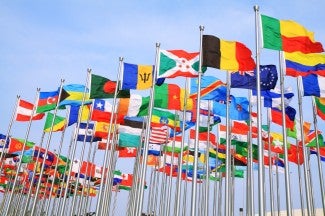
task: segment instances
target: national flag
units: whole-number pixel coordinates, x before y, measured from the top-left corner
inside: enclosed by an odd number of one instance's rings
[[[304,163],[303,148],[301,146],[297,146],[292,144],[291,144],[289,149],[288,147],[288,161],[292,162],[298,165],[302,165]],[[285,156],[282,154],[280,154],[280,157],[282,158]]]
[[[216,138],[215,134],[214,134],[210,132],[200,132],[198,135],[198,147],[200,151],[205,150],[206,150],[208,146],[211,147],[216,147],[217,141],[216,143]],[[191,148],[194,149],[196,133],[194,129],[191,129],[190,132],[189,146],[190,150]]]
[[[295,119],[295,126],[293,130],[287,129],[287,136],[290,137],[291,137],[299,141],[303,140],[302,139],[301,130],[301,126],[300,121],[299,119]],[[310,131],[311,123],[309,122],[304,121],[303,124],[303,133],[306,141],[304,142],[308,142],[308,140],[306,140],[307,136]]]
[[[146,123],[144,119],[144,117],[131,117],[125,116],[123,122],[122,126],[123,125],[128,126],[135,128],[141,128],[141,129],[146,127]]]
[[[127,63],[123,63],[123,70],[122,68],[123,73],[122,90],[135,89],[139,90],[148,89],[152,87],[153,81],[152,82],[153,76],[154,65],[140,65]]]
[[[95,137],[106,138],[108,137],[108,135],[110,124],[106,122],[95,122],[95,129],[94,127],[95,131]],[[115,124],[111,126],[111,136],[114,132],[116,127],[114,126]]]
[[[178,153],[180,153],[182,148],[181,142],[182,138],[181,136],[175,136],[177,137],[170,138],[167,144],[164,145],[164,151]],[[183,151],[187,150],[188,148],[188,143],[185,143],[184,141],[183,147]]]
[[[319,152],[316,147],[311,147],[310,150],[311,154],[319,154],[320,160],[324,162],[325,160],[325,147],[320,147],[319,150]]]
[[[118,156],[118,157],[123,158],[125,158],[136,157],[137,153],[137,148],[133,147],[119,147],[117,148]]]
[[[184,103],[185,89],[182,88],[175,84],[163,84],[160,86],[155,86],[154,92],[155,106],[155,107],[167,109],[172,110],[183,110],[184,108]],[[187,99],[186,108],[186,110],[191,110],[193,107],[193,100],[191,99]],[[157,105],[156,102],[160,102]]]
[[[294,77],[310,75],[310,74],[314,74],[322,76],[325,76],[325,55],[322,53],[312,53],[306,54],[299,52],[294,52],[292,53],[285,53],[285,65],[286,75]]]
[[[304,95],[305,96],[310,96],[325,97],[325,77],[323,76],[319,76],[314,74],[310,74],[310,75],[302,77],[302,84]]]
[[[64,107],[62,106],[69,105],[81,105],[83,101],[83,104],[87,104],[91,103],[91,100],[89,100],[89,93],[88,88],[81,84],[67,84],[69,85],[64,85],[62,88],[62,92],[64,92],[64,94],[67,94],[67,97],[59,102],[59,106]]]
[[[116,85],[116,81],[112,81],[107,78],[98,75],[92,74],[91,73],[90,88],[90,94],[89,98],[91,99],[98,98],[113,98],[115,93]],[[117,98],[126,98],[130,97],[130,91],[128,90],[118,90],[117,93]]]
[[[119,132],[119,139],[118,143],[119,147],[139,147],[141,144],[141,135],[137,134],[126,133],[124,132]]]
[[[133,174],[127,174],[123,173],[122,176],[122,180],[118,186],[118,188],[124,190],[129,190],[127,191],[131,190],[133,179]]]
[[[83,161],[81,162],[80,173],[85,175],[89,177],[89,176],[95,178],[101,178],[102,176],[102,167],[96,165],[96,164],[87,161]]]
[[[148,155],[153,155],[158,156],[162,154],[162,145],[155,143],[149,143],[148,148]]]
[[[256,69],[253,71],[240,71],[232,73],[231,74],[231,82],[230,87],[233,88],[252,89],[256,89],[257,84],[256,83]],[[260,86],[261,90],[267,90],[274,89],[277,83],[278,77],[277,70],[275,65],[260,65]]]
[[[325,146],[324,141],[324,139],[320,131],[316,132],[317,131],[310,131],[305,138],[305,146],[310,147],[316,147],[317,145],[317,141],[320,147],[324,147]],[[299,142],[300,145],[303,143]]]
[[[270,148],[271,146],[271,151],[277,153],[284,153],[284,139],[282,133],[272,132],[270,132],[271,139],[271,143]],[[264,149],[269,149],[269,144],[270,143],[266,142],[264,144]],[[287,146],[287,148],[290,148],[290,143],[288,143]]]
[[[49,166],[55,165],[57,160],[57,155],[54,153],[44,148],[37,146],[34,147],[34,152],[33,157],[34,161],[37,161],[42,163],[44,161],[45,164]]]
[[[95,99],[93,102],[93,107],[91,116],[91,120],[96,121],[105,122],[109,123],[110,122],[113,110],[113,105],[106,100],[100,99]],[[116,123],[119,123],[123,121],[124,116],[118,113],[116,114],[117,116]]]
[[[286,128],[290,128],[292,131],[294,128],[294,123],[296,112],[296,110],[290,106],[287,106],[285,109],[285,114]],[[282,126],[283,125],[282,118],[282,111],[277,108],[272,108],[271,111],[271,120],[272,122]]]
[[[234,126],[231,126],[230,128],[231,138],[229,139],[243,142],[248,142],[248,138],[249,130],[246,129],[248,128],[243,129],[240,125],[240,124],[244,124],[236,121],[234,121]],[[218,126],[219,143],[225,143],[228,136],[227,137],[226,129],[226,125],[220,124]],[[252,134],[252,137],[255,138],[257,137],[256,134]]]
[[[248,105],[249,103],[246,97],[236,97],[231,95],[228,101],[230,103],[229,105],[230,119],[235,120],[246,120],[249,118]],[[213,104],[213,113],[221,116],[226,117],[226,101],[225,101],[219,100],[221,101],[214,101]]]
[[[203,100],[226,100],[226,92],[227,88],[225,83],[224,83],[219,79],[213,76],[202,76],[201,81],[201,90],[200,92],[202,101]],[[191,78],[190,98],[196,99],[197,98],[198,88],[198,78],[193,78],[192,80]]]
[[[299,51],[305,53],[318,53],[324,51],[323,47],[321,43],[314,40],[314,33],[309,31],[305,27],[298,23],[294,21],[290,20],[279,20],[275,18],[263,15],[261,15],[262,32],[263,40],[263,47],[268,49],[279,50],[287,52],[294,52]]]
[[[158,109],[154,108],[152,111],[152,113],[151,122],[155,124],[162,124],[166,125],[171,128],[178,131],[180,130],[180,121],[178,115],[176,115],[166,110]]]
[[[119,100],[118,107],[118,111],[117,111],[120,115],[132,117],[139,116],[144,116],[148,115],[148,110],[150,99],[150,97],[144,97],[140,95],[136,94],[131,94],[129,98],[120,98]]]
[[[56,115],[55,115],[52,113],[48,112],[47,115],[45,122],[44,128],[44,132],[53,132],[62,131],[66,126],[66,118]]]
[[[160,56],[159,60],[160,64],[159,65],[158,78],[173,78],[181,76],[182,77],[196,77],[198,76],[199,66],[199,52],[189,53],[183,50],[160,50]]]
[[[324,120],[325,120],[325,98],[315,97],[314,97],[316,108],[317,113],[320,118]]]
[[[101,140],[100,138],[96,137],[95,138],[94,127],[94,123],[88,123],[88,126],[87,123],[80,123],[79,128],[76,129],[77,134],[77,141],[79,141],[83,142],[85,140],[87,142],[95,142]]]
[[[202,66],[211,67],[223,70],[232,71],[251,71],[255,69],[256,65],[254,59],[252,58],[252,54],[251,50],[242,43],[235,41],[228,41],[220,39],[218,37],[210,35],[203,35],[202,48],[202,62],[203,60]]]
[[[33,120],[38,120],[42,119],[45,115],[44,113],[35,113],[34,109],[34,105],[33,104],[21,99],[20,98],[17,107],[16,114],[16,118],[15,116],[16,121],[30,121],[30,119]]]
[[[119,125],[118,128],[118,133],[127,133],[136,135],[141,136],[143,132],[143,129],[141,128],[136,128],[124,125]]]
[[[149,142],[152,143],[158,144],[162,144],[167,142],[168,134],[168,126],[164,125],[166,124],[157,123],[159,124],[152,123],[151,126],[150,134],[149,138]]]
[[[73,124],[78,122],[79,115],[80,113],[80,121],[83,122],[87,121],[89,119],[90,113],[90,104],[87,104],[82,106],[80,105],[73,106],[75,105],[70,106],[68,121],[68,126],[74,125]]]
[[[7,152],[8,154],[17,153],[24,150],[28,150],[34,147],[35,143],[27,140],[26,142],[25,139],[15,138],[10,138],[8,147]],[[25,144],[25,148],[24,146]],[[19,154],[21,154],[20,152]]]
[[[261,98],[263,101],[264,107],[273,107],[277,108],[281,107],[282,98],[281,89],[277,87],[273,88],[275,89],[267,90],[263,90],[260,92],[261,96]],[[288,106],[292,99],[294,95],[293,90],[291,87],[286,87],[284,90],[284,102],[285,106]],[[253,90],[251,100],[252,104],[256,104],[257,102],[257,94],[256,90]]]
[[[58,91],[45,92],[41,92],[39,93],[39,97],[37,105],[36,113],[41,113],[49,111],[55,109],[56,106],[58,102],[59,96],[59,91],[57,90]]]

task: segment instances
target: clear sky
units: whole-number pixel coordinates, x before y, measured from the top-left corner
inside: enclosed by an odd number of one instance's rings
[[[260,13],[280,19],[291,19],[297,21],[311,31],[315,32],[315,39],[325,44],[324,13],[325,1],[321,0],[275,0],[269,1],[227,0],[183,1],[179,0],[169,1],[146,0],[124,1],[100,1],[71,0],[45,1],[38,0],[32,1],[24,1],[13,0],[0,2],[0,26],[2,30],[0,36],[0,72],[2,81],[0,88],[2,95],[0,110],[0,133],[6,133],[13,111],[17,94],[22,98],[31,102],[35,101],[36,91],[38,87],[43,91],[55,90],[60,84],[60,79],[65,79],[65,84],[85,84],[87,68],[91,68],[94,74],[101,75],[111,79],[116,79],[118,67],[119,57],[124,57],[125,62],[140,64],[154,64],[155,54],[155,45],[158,41],[163,49],[181,49],[194,52],[199,50],[199,26],[203,25],[205,29],[204,34],[211,34],[223,39],[240,41],[252,50],[255,56],[255,22],[254,5],[260,5]],[[277,52],[264,49],[261,54],[261,64],[278,64]],[[14,123],[12,132],[12,136],[24,138],[27,124]],[[38,142],[40,138],[43,122],[36,122],[31,131],[30,140]],[[304,110],[307,120],[312,122],[310,99],[305,99],[308,104]],[[207,75],[214,75],[223,79],[225,72],[209,68]],[[296,83],[293,79],[287,79],[286,84],[295,87]],[[324,129],[324,123],[320,122],[320,129]]]

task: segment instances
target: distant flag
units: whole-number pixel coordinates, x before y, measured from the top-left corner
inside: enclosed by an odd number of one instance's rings
[[[33,121],[34,120],[38,120],[42,119],[45,115],[44,113],[40,113],[38,114],[34,112],[33,114],[34,105],[33,104],[21,99],[19,99],[19,100],[16,112],[16,121],[29,121],[31,117]]]
[[[200,90],[202,100],[226,100],[226,84],[224,83],[219,79],[213,76],[203,76],[201,79],[201,92]],[[191,81],[190,93],[190,98],[194,98],[195,99],[197,98],[198,86],[198,79],[194,77]]]
[[[292,131],[294,128],[294,123],[296,112],[296,110],[290,106],[287,106],[285,109],[285,114],[286,114],[285,118],[286,122],[286,127],[291,129]],[[283,125],[282,118],[282,111],[277,108],[272,108],[271,111],[271,121],[279,125]]]
[[[325,120],[325,98],[315,97],[314,96],[316,107],[317,113],[318,115],[321,119]]]
[[[267,90],[262,90],[261,93],[261,97],[264,102],[264,107],[273,107],[277,108],[281,107],[281,101],[282,103],[281,94],[281,89],[277,87],[273,88],[275,89]],[[286,87],[284,90],[284,102],[285,106],[288,106],[292,99],[294,95],[293,91],[291,87]],[[256,104],[257,102],[256,90],[253,90],[252,92],[252,96],[251,100],[252,104]]]
[[[64,85],[62,91],[66,93],[63,93],[69,95],[64,99],[59,102],[59,106],[72,105],[78,105],[82,104],[83,98],[85,93],[84,104],[88,104],[91,103],[91,100],[89,100],[89,92],[87,88],[83,85],[79,84],[67,84],[69,85]]]
[[[306,76],[302,77],[302,80],[304,96],[310,96],[325,97],[325,77],[316,75],[314,74],[313,74]]]
[[[169,127],[164,124],[159,123],[157,124],[151,124],[151,128],[150,132],[149,141],[151,143],[156,143],[162,144],[167,142],[168,135],[168,131]]]
[[[118,143],[119,147],[139,147],[141,144],[141,132],[140,134],[136,133],[133,133],[119,132],[119,138]]]
[[[56,115],[53,114],[49,112],[48,111],[44,127],[44,132],[51,132],[62,131],[66,126],[66,118]],[[52,125],[53,122],[53,127]]]
[[[158,78],[164,78],[187,77],[196,77],[198,76],[199,66],[199,52],[189,53],[183,50],[160,50],[160,61],[158,74]]]
[[[173,113],[168,111],[169,110],[165,110],[154,108],[152,111],[152,115],[151,122],[154,124],[163,124],[171,128],[179,131],[180,129],[180,121],[178,117],[178,116]]]
[[[137,153],[137,148],[133,147],[118,147],[117,149],[118,153],[118,157],[120,157],[121,159],[121,157],[125,158],[136,157]]]
[[[263,15],[261,15],[262,32],[263,40],[263,47],[269,49],[278,50],[288,52],[294,52],[299,51],[305,53],[316,53],[324,51],[322,44],[319,42],[315,42],[314,37],[314,33],[309,31],[304,27],[298,23],[294,21],[290,20],[279,20],[275,18]]]
[[[140,90],[148,89],[152,86],[153,82],[152,81],[153,77],[154,67],[153,65],[140,65],[127,63],[123,63],[123,78],[121,90],[135,89]]]
[[[41,113],[49,111],[55,109],[56,106],[58,102],[59,96],[59,91],[57,90],[58,91],[44,92],[40,92],[39,96],[38,103],[36,111],[37,113]]]
[[[232,71],[251,71],[255,69],[256,65],[254,59],[252,58],[252,54],[251,50],[242,43],[235,41],[228,41],[220,39],[218,37],[210,35],[203,35],[202,48],[202,62],[203,60],[202,66],[211,67],[223,70]]]
[[[76,130],[77,134],[77,141],[79,141],[83,142],[85,140],[87,142],[95,142],[101,140],[100,138],[96,137],[95,138],[94,128],[94,124],[92,123],[88,123],[88,126],[87,123],[80,123],[79,129],[78,127]]]
[[[249,118],[248,105],[249,103],[246,97],[236,97],[231,95],[229,101],[229,106],[230,118],[233,120],[246,120]],[[225,101],[219,100],[221,101],[214,101],[213,104],[213,113],[221,116],[226,117],[226,101]]]
[[[123,125],[132,127],[137,128],[145,128],[146,124],[144,118],[145,117],[131,117],[125,116],[123,121]]]
[[[306,54],[299,52],[294,52],[292,53],[285,53],[285,65],[286,75],[294,77],[310,75],[310,74],[314,74],[322,76],[325,76],[325,55],[322,53],[312,53]]]
[[[321,147],[319,148],[319,152],[318,151],[316,147],[310,147],[310,150],[311,154],[317,154],[319,153],[320,158],[321,161],[325,162],[325,147]]]
[[[108,135],[110,124],[106,122],[95,122],[95,129],[94,127],[95,133],[95,137],[106,138],[108,137]],[[113,125],[115,125],[114,123],[111,127],[111,135],[113,134],[116,129],[117,128]]]
[[[87,121],[89,119],[90,113],[90,104],[87,104],[82,107],[79,105],[74,106],[70,106],[70,108],[68,120],[68,126],[70,126],[77,122],[78,121],[79,113],[82,112],[80,121]]]
[[[240,71],[232,73],[231,74],[231,82],[230,87],[233,88],[254,89],[256,89],[256,69],[253,71]],[[278,77],[277,70],[275,65],[260,65],[260,81],[261,85],[260,86],[261,90],[265,90],[274,89],[277,83]]]
[[[113,98],[114,96],[116,85],[116,81],[112,81],[107,78],[97,75],[93,74],[91,75],[90,88],[90,99],[99,98]],[[128,90],[118,90],[117,93],[117,97],[120,98],[126,98],[130,97],[130,91]]]
[[[113,109],[113,105],[106,100],[100,99],[94,99],[93,103],[93,107],[91,116],[91,120],[96,121],[106,122],[109,123],[111,118]],[[124,116],[119,115],[119,113],[117,113],[118,119],[117,118],[117,123],[121,122],[122,121]]]
[[[156,143],[149,143],[148,148],[148,154],[151,155],[160,156],[162,153],[162,146],[164,146]]]
[[[140,116],[144,116],[148,115],[148,109],[149,105],[150,97],[144,97],[140,95],[136,94],[131,94],[129,98],[120,98],[118,105],[118,110],[117,112],[121,115],[127,116],[130,117]]]

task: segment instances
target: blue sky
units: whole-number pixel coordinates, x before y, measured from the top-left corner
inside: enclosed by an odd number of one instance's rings
[[[60,84],[60,79],[65,79],[65,84],[79,83],[85,85],[87,68],[91,68],[94,74],[101,75],[111,79],[116,79],[118,67],[118,58],[123,56],[125,62],[140,64],[154,64],[155,54],[155,45],[158,41],[163,49],[182,49],[195,52],[199,50],[199,26],[203,25],[205,29],[204,34],[212,34],[226,40],[236,40],[245,44],[255,53],[255,17],[253,6],[259,5],[261,14],[269,15],[278,19],[293,19],[315,33],[316,40],[325,44],[324,14],[325,2],[321,0],[300,0],[244,1],[226,0],[214,1],[210,0],[204,1],[159,1],[155,0],[147,1],[101,1],[67,0],[51,1],[14,1],[0,1],[0,26],[2,30],[0,36],[0,66],[2,82],[0,89],[2,93],[2,106],[0,106],[0,133],[6,133],[16,99],[16,95],[21,94],[21,98],[31,102],[35,100],[36,88],[40,87],[42,91],[50,91],[56,89]],[[262,49],[261,56],[261,64],[278,64],[277,52]],[[14,123],[12,136],[24,137],[26,132],[26,124]],[[40,134],[43,124],[38,121],[31,132],[30,139],[36,142],[40,139]],[[309,103],[304,110],[307,120],[312,121],[310,99],[303,99]],[[210,75],[220,76],[223,80],[225,72],[210,69],[206,72]],[[295,87],[295,80],[288,78],[285,82]],[[320,129],[324,129],[324,123],[320,122]]]

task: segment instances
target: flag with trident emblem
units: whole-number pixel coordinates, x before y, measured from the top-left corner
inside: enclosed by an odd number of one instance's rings
[[[138,65],[134,64],[124,63],[123,66],[123,73],[122,90],[133,89],[141,90],[150,88],[152,85],[152,81],[154,65]]]

